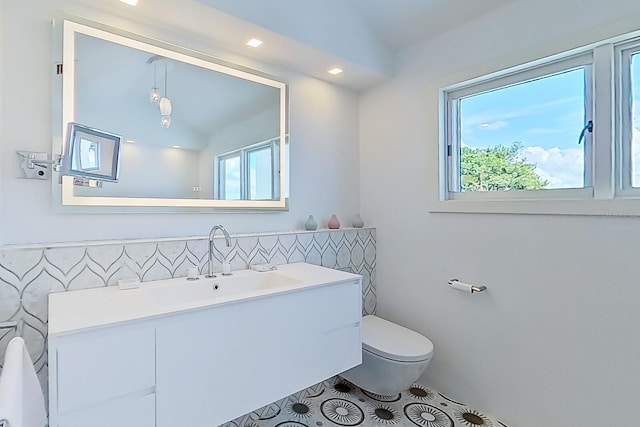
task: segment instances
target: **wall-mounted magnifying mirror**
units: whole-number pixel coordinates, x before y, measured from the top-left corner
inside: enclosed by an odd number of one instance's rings
[[[60,172],[64,175],[68,175],[101,181],[118,182],[120,151],[122,144],[122,137],[105,131],[91,128],[75,123],[69,123],[67,134],[67,145]]]
[[[62,34],[63,43],[62,108],[60,129],[64,132],[75,131],[78,135],[71,139],[74,148],[68,159],[70,168],[92,178],[100,174],[105,181],[100,188],[74,185],[72,177],[62,176],[61,198],[63,205],[107,206],[126,206],[273,209],[286,209],[288,196],[285,177],[288,152],[287,129],[287,87],[285,83],[257,72],[220,63],[202,54],[115,30],[108,30],[64,20]],[[119,176],[113,174],[118,159],[105,153],[115,152],[115,140],[91,134],[87,129],[104,129],[115,135],[121,135]],[[83,123],[84,129],[67,127],[67,123]],[[66,141],[66,134],[56,140]],[[54,152],[61,152],[60,147],[54,147]]]

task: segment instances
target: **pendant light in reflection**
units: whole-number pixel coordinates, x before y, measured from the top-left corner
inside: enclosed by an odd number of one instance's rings
[[[149,99],[151,103],[159,103],[160,99],[161,98],[159,89],[157,87],[157,63],[153,60],[154,74],[153,85],[150,91],[150,94]]]
[[[164,128],[168,128],[171,124],[171,119],[172,107],[170,99],[167,97],[168,93],[167,88],[167,65],[165,61],[165,65],[164,96],[159,101],[159,106],[161,117],[161,126]]]
[[[171,100],[167,97],[168,77],[168,67],[166,58],[157,55],[150,58],[147,62],[149,64],[153,64],[154,70],[154,79],[152,87],[149,94],[149,101],[158,105],[161,117],[160,125],[164,128],[168,128],[171,124],[171,117],[172,109]],[[158,63],[164,66],[164,95],[157,86],[157,69]]]

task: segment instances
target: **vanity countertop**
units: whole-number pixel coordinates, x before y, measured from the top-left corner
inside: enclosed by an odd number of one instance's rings
[[[275,295],[361,279],[359,275],[305,263],[279,265],[277,270],[265,272],[258,272],[251,270],[235,270],[232,276],[220,276],[210,279],[200,275],[198,280],[188,281],[186,277],[145,282],[141,283],[139,288],[122,290],[117,286],[113,286],[49,294],[49,317],[48,332],[50,336],[80,331],[160,316]]]

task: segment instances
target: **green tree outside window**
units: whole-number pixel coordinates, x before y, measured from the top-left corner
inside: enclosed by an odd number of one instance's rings
[[[493,147],[479,148],[461,147],[461,182],[463,191],[494,191],[517,190],[534,190],[543,189],[550,183],[546,180],[541,178],[535,171],[536,165],[528,162],[521,156],[522,146],[521,142],[516,142],[509,146],[498,145]]]

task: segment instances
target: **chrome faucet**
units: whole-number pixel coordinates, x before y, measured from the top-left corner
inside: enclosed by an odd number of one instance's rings
[[[231,247],[231,240],[230,236],[228,232],[224,226],[219,224],[212,227],[212,228],[209,234],[208,257],[208,274],[204,276],[207,278],[214,278],[217,276],[213,272],[213,252],[215,248],[214,239],[215,234],[219,229],[223,233],[227,248]],[[223,275],[231,275],[231,272],[224,272],[224,264],[226,261],[226,256],[223,260]]]

